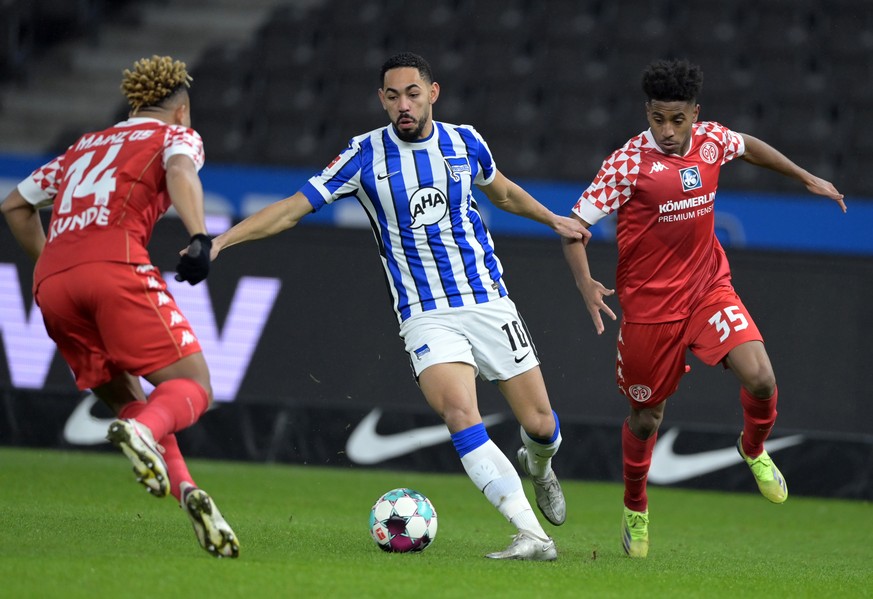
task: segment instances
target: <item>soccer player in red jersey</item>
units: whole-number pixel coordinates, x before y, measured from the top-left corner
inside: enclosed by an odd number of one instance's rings
[[[646,114],[650,127],[607,157],[596,177],[574,205],[571,213],[587,227],[618,210],[616,234],[619,252],[616,281],[622,316],[617,343],[616,378],[620,390],[630,402],[630,414],[622,429],[624,492],[623,548],[630,557],[646,557],[648,550],[648,506],[646,483],[653,450],[667,399],[675,392],[686,369],[685,354],[688,348],[707,365],[723,364],[740,379],[744,425],[736,447],[750,468],[763,495],[775,504],[785,502],[788,492],[784,479],[763,447],[776,418],[777,384],[760,332],[733,288],[727,258],[715,234],[713,208],[721,166],[738,157],[800,181],[812,193],[832,199],[846,212],[842,194],[829,182],[811,174],[759,139],[727,128],[716,122],[698,122],[702,71],[688,61],[659,61],[650,64],[643,73],[642,87],[647,97]],[[592,278],[584,244],[564,238],[564,254],[599,335],[604,331],[601,311],[615,321],[616,317],[604,299],[615,292]]]
[[[174,433],[194,424],[213,402],[209,371],[194,332],[174,300],[146,248],[156,221],[173,205],[191,237],[186,254],[179,261],[176,278],[195,284],[206,278],[209,272],[211,240],[206,234],[202,188],[198,172],[204,162],[202,139],[191,127],[189,77],[185,64],[167,56],[136,61],[133,70],[125,70],[121,88],[131,106],[130,118],[107,129],[82,135],[67,151],[33,172],[6,196],[1,209],[17,241],[35,261],[33,295],[42,313],[46,329],[75,375],[78,389],[90,389],[119,416],[109,427],[107,438],[129,458],[139,481],[157,498],[172,493],[188,514],[201,547],[217,557],[237,557],[238,540],[209,496],[195,485],[182,456]],[[46,234],[37,209],[51,203],[53,211]],[[147,399],[139,381],[140,375],[156,387]]]

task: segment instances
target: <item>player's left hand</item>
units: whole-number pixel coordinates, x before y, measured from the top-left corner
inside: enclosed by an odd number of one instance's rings
[[[208,235],[202,234],[196,234],[191,237],[188,248],[183,251],[176,269],[177,273],[174,278],[178,281],[187,281],[189,284],[194,285],[207,278],[210,269],[212,241]]]
[[[847,209],[844,199],[844,195],[839,192],[832,183],[818,177],[813,176],[811,180],[806,183],[807,190],[815,194],[825,196],[837,202],[843,213],[846,213]]]
[[[558,234],[568,239],[581,240],[583,245],[587,245],[588,241],[591,239],[592,235],[588,228],[582,224],[579,220],[574,218],[561,216],[556,216],[553,226],[553,230]]]

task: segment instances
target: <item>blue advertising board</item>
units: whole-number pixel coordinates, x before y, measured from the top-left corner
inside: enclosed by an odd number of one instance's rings
[[[828,254],[873,255],[873,199],[847,197],[848,212],[844,215],[833,201],[800,192],[795,195],[741,192],[722,189],[718,193],[715,210],[717,234],[725,247],[780,251],[793,251]],[[311,169],[206,164],[201,173],[211,225],[211,232],[218,234],[233,220],[241,218],[272,202],[293,194],[315,171]],[[587,184],[518,179],[518,183],[557,214],[566,214]],[[545,236],[553,234],[541,225],[494,208],[481,192],[477,192],[480,209],[491,232],[498,235]],[[307,217],[301,223],[358,228],[369,228],[365,214],[355,200],[341,201]],[[46,161],[49,157],[0,155],[0,191],[3,195],[32,170]],[[607,218],[591,229],[596,241],[614,240],[615,218]]]

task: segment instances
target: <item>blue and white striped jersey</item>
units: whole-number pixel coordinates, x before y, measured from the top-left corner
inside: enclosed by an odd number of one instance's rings
[[[394,308],[400,323],[415,314],[434,309],[479,304],[497,299],[508,294],[502,279],[503,268],[493,250],[493,243],[472,195],[472,184],[485,185],[493,180],[496,170],[490,151],[482,137],[470,125],[453,125],[435,121],[432,135],[423,141],[403,142],[390,125],[353,138],[348,147],[318,175],[312,177],[300,190],[317,211],[326,204],[345,197],[356,197],[368,215],[378,245]]]

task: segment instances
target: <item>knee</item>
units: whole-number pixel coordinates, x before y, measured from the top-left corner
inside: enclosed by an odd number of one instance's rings
[[[628,421],[628,425],[632,433],[640,439],[648,439],[658,431],[661,422],[663,418],[663,410],[656,410],[645,409],[641,410],[632,410]]]
[[[450,431],[458,431],[463,430],[482,421],[481,417],[477,410],[466,405],[450,404],[444,404],[435,410],[440,417],[444,422]]]
[[[535,439],[549,439],[555,434],[558,424],[553,412],[550,408],[549,410],[540,412],[540,411],[527,415],[522,419],[520,423],[527,435]]]
[[[749,376],[743,381],[743,385],[752,396],[759,399],[766,399],[772,397],[776,390],[776,382],[774,374],[770,366],[758,368],[751,376]]]

